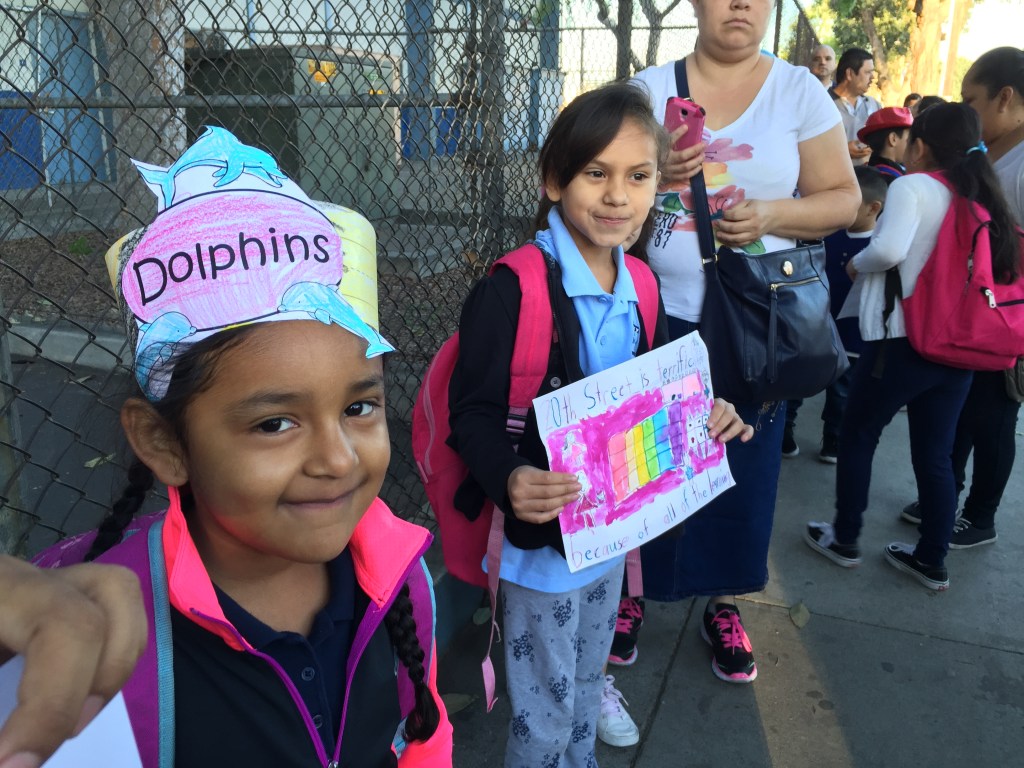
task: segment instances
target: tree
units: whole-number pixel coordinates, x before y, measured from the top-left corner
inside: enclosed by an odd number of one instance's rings
[[[851,47],[864,47],[874,54],[877,73],[877,86],[885,103],[901,103],[902,95],[910,90],[926,93],[953,93],[950,89],[954,76],[952,63],[956,61],[959,33],[965,24],[974,0],[818,0],[809,12],[810,17],[826,21],[819,30],[824,42],[829,42],[839,53]]]
[[[609,0],[596,0],[598,8],[598,18],[602,24],[615,34],[619,47],[628,51],[629,63],[634,72],[656,64],[660,45],[663,21],[683,0],[671,0],[663,9],[659,9],[654,0],[639,0],[639,4],[649,26],[649,34],[643,62],[632,49],[632,40],[631,5],[627,11],[628,20],[624,20],[621,15],[625,3],[629,3],[632,0],[619,0],[619,15],[613,20],[611,14]]]
[[[833,46],[839,55],[845,50],[854,47],[867,48],[874,54],[878,88],[885,92],[894,74],[890,72],[889,58],[894,57],[903,57],[907,54],[910,43],[910,32],[914,25],[913,0],[909,3],[905,0],[819,0],[817,6],[826,6],[832,18]],[[917,0],[923,3],[929,0]]]

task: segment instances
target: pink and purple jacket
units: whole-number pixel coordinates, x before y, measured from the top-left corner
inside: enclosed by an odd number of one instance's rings
[[[259,657],[274,669],[302,715],[323,767],[338,766],[354,670],[373,634],[377,630],[403,584],[409,584],[418,638],[426,654],[424,666],[428,671],[428,683],[440,713],[440,722],[433,736],[425,742],[404,742],[398,734],[394,746],[400,768],[450,768],[452,764],[452,728],[436,686],[435,609],[431,579],[422,558],[433,537],[425,529],[395,517],[380,499],[375,499],[355,529],[349,545],[359,586],[369,598],[369,606],[353,635],[340,728],[334,756],[328,755],[301,697],[285,670],[271,657],[253,648],[225,617],[186,524],[177,489],[169,489],[170,506],[166,511],[138,518],[127,528],[123,540],[96,560],[128,567],[139,576],[149,621],[148,644],[123,692],[144,768],[174,768],[174,691],[170,611],[172,607],[233,649]],[[35,557],[35,564],[45,567],[57,567],[81,563],[95,536],[93,532],[66,539]],[[403,719],[413,709],[414,688],[403,665],[399,663],[396,682]]]

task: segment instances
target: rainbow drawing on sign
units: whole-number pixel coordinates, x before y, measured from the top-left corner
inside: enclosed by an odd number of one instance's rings
[[[708,436],[706,422],[714,402],[700,370],[695,371],[656,390],[640,393],[597,415],[581,419],[577,424],[552,432],[547,438],[552,470],[576,474],[583,487],[577,502],[566,506],[562,514],[563,532],[574,532],[608,523],[630,515],[653,498],[669,491],[723,460],[726,447]]]
[[[684,521],[723,492],[735,486],[728,463],[725,445],[709,435],[706,425],[715,404],[706,348],[696,331],[645,354],[534,399],[534,412],[552,471],[574,474],[582,486],[575,500],[564,506],[558,517],[568,566],[574,572],[631,551]]]
[[[611,436],[608,452],[615,500],[619,503],[643,486],[679,465],[682,452],[683,429],[681,408],[678,403],[672,403],[628,430]]]

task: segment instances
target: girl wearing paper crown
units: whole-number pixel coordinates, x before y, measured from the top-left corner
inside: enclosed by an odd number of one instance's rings
[[[135,456],[127,488],[97,532],[67,540],[39,557],[40,564],[56,566],[89,560],[127,565],[139,575],[151,626],[148,647],[123,692],[144,767],[217,765],[330,766],[451,766],[452,730],[437,690],[431,581],[421,558],[431,540],[429,532],[395,517],[378,497],[390,457],[381,355],[393,349],[376,330],[375,242],[372,227],[354,211],[309,200],[265,152],[242,144],[224,129],[210,128],[169,169],[137,164],[160,203],[154,222],[116,242],[106,256],[135,355],[135,372],[144,397],[126,401],[120,419]],[[134,518],[155,479],[167,485],[170,507],[154,515]]]

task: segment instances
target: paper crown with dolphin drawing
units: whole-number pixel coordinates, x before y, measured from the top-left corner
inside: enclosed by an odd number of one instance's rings
[[[183,349],[224,329],[251,323],[303,319],[338,325],[366,340],[368,359],[394,350],[378,331],[375,233],[369,222],[351,209],[312,200],[282,172],[272,155],[244,144],[224,128],[210,127],[168,168],[134,161],[143,178],[158,199],[158,212],[152,223],[121,238],[107,251],[106,262],[134,352],[136,377],[146,397],[155,402],[165,396],[174,364]]]

